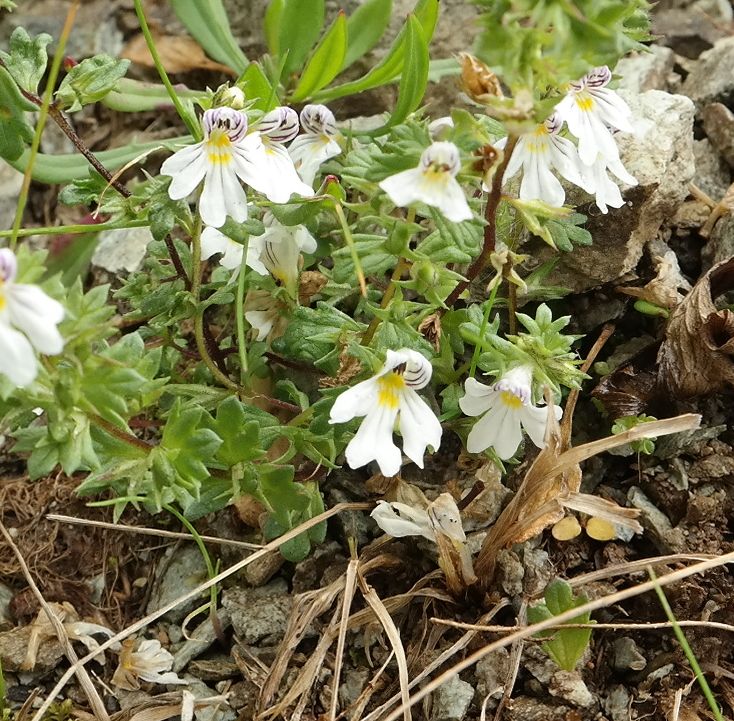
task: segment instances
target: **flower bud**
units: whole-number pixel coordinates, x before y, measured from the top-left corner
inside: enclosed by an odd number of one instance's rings
[[[461,65],[461,80],[462,88],[471,99],[483,105],[490,98],[504,98],[499,80],[496,74],[490,70],[488,66],[472,55],[464,52],[459,54]]]

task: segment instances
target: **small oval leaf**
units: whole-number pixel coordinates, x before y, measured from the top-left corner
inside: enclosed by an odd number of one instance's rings
[[[279,28],[278,45],[281,56],[287,51],[283,72],[286,82],[291,73],[301,67],[307,56],[318,40],[323,26],[325,13],[324,0],[285,0],[279,20]]]
[[[348,45],[342,68],[342,70],[348,67],[374,47],[383,35],[389,24],[392,12],[392,0],[366,0],[350,15],[347,22],[348,38]]]

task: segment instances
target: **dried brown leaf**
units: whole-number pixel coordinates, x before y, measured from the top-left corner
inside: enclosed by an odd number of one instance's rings
[[[678,289],[689,291],[691,287],[687,280],[682,276],[676,255],[672,250],[665,253],[663,257],[656,258],[656,277],[641,288],[633,287],[618,287],[617,290],[625,294],[648,302],[661,307],[672,309],[682,301],[683,296]]]
[[[734,313],[729,310],[717,310],[714,301],[721,294],[734,289],[734,257],[716,265],[697,282],[693,289],[672,313],[666,332],[666,336],[658,353],[658,385],[676,398],[690,398],[718,392],[734,385]]]
[[[175,36],[159,34],[153,31],[155,45],[163,65],[169,73],[177,74],[201,69],[225,73],[232,76],[237,74],[227,66],[214,61],[207,57],[200,45],[193,38],[186,36]],[[143,34],[138,34],[127,43],[121,52],[120,56],[145,67],[155,67]]]

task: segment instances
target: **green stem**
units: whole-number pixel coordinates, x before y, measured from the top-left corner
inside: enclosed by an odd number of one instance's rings
[[[216,577],[216,570],[210,556],[205,544],[201,536],[191,522],[176,509],[169,504],[165,504],[163,508],[176,517],[188,531],[197,545],[206,565],[209,579]],[[218,589],[214,584],[210,589],[210,601],[208,605],[213,628],[218,638],[222,639],[223,635],[221,625],[216,614]]]
[[[354,240],[341,204],[337,202],[335,204],[335,210],[343,232],[344,238],[349,248],[363,297],[367,297],[367,291],[365,278]]]
[[[115,223],[83,224],[27,228],[19,229],[17,233],[18,238],[40,235],[84,234],[101,232],[107,230],[116,230],[143,227],[147,227],[150,222],[141,220],[139,221],[131,221],[122,225]],[[5,230],[0,232],[0,238],[12,237],[14,230]]]
[[[661,586],[656,583],[655,590],[660,603],[667,617],[672,624],[674,633],[689,662],[698,683],[716,721],[725,721],[721,710],[703,673],[696,657],[687,640],[685,635],[677,621],[669,604],[666,596]],[[652,580],[655,581],[658,579],[650,566],[648,573]]]
[[[9,244],[10,250],[15,251],[21,224],[28,197],[34,162],[39,150],[41,137],[49,111],[56,82],[64,55],[64,50],[74,22],[81,0],[74,0],[68,10],[65,22],[60,35],[56,51],[49,72],[48,78],[39,112],[38,119],[31,144],[29,157],[20,192]]]
[[[180,117],[183,121],[196,142],[202,140],[202,131],[200,126],[196,123],[192,122],[189,113],[187,113],[170,80],[162,63],[156,48],[155,43],[146,20],[142,4],[142,0],[134,0],[135,9],[142,32],[160,78],[166,89]]]
[[[245,279],[247,268],[247,259],[249,240],[249,235],[247,235],[243,244],[243,253],[239,273],[236,300],[236,320],[238,349],[240,361],[240,380],[241,384],[245,385],[248,366],[246,339],[244,323],[244,313]]]
[[[479,337],[483,339],[489,322],[489,317],[492,310],[498,289],[501,283],[497,283],[493,288],[488,299],[480,328]],[[481,345],[475,345],[473,353],[469,373],[470,377],[474,378],[477,364],[482,350]]]
[[[381,309],[385,309],[394,296],[397,288],[397,281],[400,280],[403,274],[410,266],[409,262],[405,258],[401,256],[392,274],[389,285],[384,294],[380,305]],[[360,344],[363,346],[368,346],[372,339],[380,323],[380,318],[375,316],[370,323],[363,336]]]

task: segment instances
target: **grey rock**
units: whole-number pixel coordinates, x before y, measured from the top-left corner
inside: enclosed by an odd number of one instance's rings
[[[240,642],[246,645],[252,645],[264,640],[267,644],[277,643],[284,635],[293,603],[292,597],[289,593],[285,581],[279,579],[259,588],[231,588],[224,591],[222,597],[222,605],[229,612],[234,630]]]
[[[12,629],[6,632],[0,633],[0,659],[3,671],[8,672],[20,671],[26,657],[31,633],[31,625],[25,627]],[[41,643],[36,656],[36,662],[32,671],[36,673],[52,670],[64,656],[64,651],[59,641],[55,638],[48,638]]]
[[[195,709],[195,715],[196,721],[234,721],[237,717],[236,712],[232,709],[228,703],[222,702],[216,704],[200,706]],[[187,675],[183,677],[188,683],[185,688],[194,695],[195,699],[204,699],[219,695],[217,691],[211,688],[200,680],[191,675]]]
[[[532,697],[521,696],[512,699],[512,704],[507,707],[502,721],[566,721],[569,717],[571,710],[568,706],[552,704]]]
[[[189,663],[207,650],[218,638],[210,617],[207,617],[190,635],[190,637],[174,652],[173,670],[177,673],[184,669]],[[229,613],[225,610],[218,611],[218,619],[221,630],[225,631],[231,626],[231,619]]]
[[[713,199],[720,200],[731,184],[731,173],[727,164],[716,151],[710,140],[705,138],[700,140],[694,140],[693,147],[695,166],[695,174],[693,182],[699,188]]]
[[[638,94],[650,90],[669,90],[670,77],[674,70],[675,62],[675,53],[669,48],[656,45],[650,47],[650,52],[632,53],[619,61],[614,72],[622,78],[619,82],[618,89]]]
[[[458,676],[454,676],[436,690],[433,695],[430,718],[434,721],[461,721],[465,716],[474,697],[475,692],[472,685],[462,680]]]
[[[623,685],[617,685],[611,689],[609,693],[603,702],[604,711],[609,715],[612,721],[629,721],[630,717],[630,705],[631,697],[629,692]]]
[[[523,656],[523,668],[530,672],[530,674],[542,684],[545,685],[549,684],[554,674],[558,671],[558,667],[542,649],[540,646],[534,644],[526,646]]]
[[[681,93],[688,96],[700,107],[713,102],[721,102],[726,104],[734,98],[734,74],[730,71],[734,64],[734,37],[729,37],[716,42],[713,47],[702,54],[681,87]]]
[[[734,114],[723,103],[712,103],[703,107],[702,114],[704,130],[714,148],[730,166],[734,167]]]
[[[23,180],[23,174],[4,162],[0,163],[0,227],[4,229],[12,227],[14,219],[19,195]]]
[[[666,515],[656,507],[639,487],[633,485],[628,492],[628,498],[631,504],[642,512],[641,517],[641,523],[645,526],[653,530],[659,535],[663,535],[672,529],[672,524]]]
[[[15,594],[13,590],[4,584],[0,582],[0,622],[7,623],[5,622],[12,623],[13,620],[9,611],[10,603]]]
[[[92,258],[92,264],[112,273],[123,272],[129,273],[138,269],[143,262],[148,244],[154,239],[147,227],[135,228],[103,231],[99,234],[98,243]]]
[[[207,569],[201,554],[196,546],[191,545],[177,548],[171,561],[163,570],[163,575],[157,580],[146,610],[147,613],[152,613],[197,587],[207,579]],[[192,599],[169,612],[165,617],[172,622],[179,622],[200,603],[199,598]]]
[[[662,8],[653,15],[653,33],[661,36],[661,42],[671,47],[676,53],[689,58],[697,58],[702,52],[711,48],[714,43],[728,35],[726,24],[732,22],[731,7],[726,0],[699,0],[684,7]]]
[[[620,93],[632,108],[634,132],[617,136],[621,158],[628,171],[638,180],[638,186],[624,190],[625,205],[604,215],[599,214],[595,206],[590,205],[583,211],[590,217],[586,225],[593,238],[593,246],[575,248],[573,254],[563,254],[558,268],[552,275],[553,282],[579,293],[618,279],[636,267],[642,256],[646,245],[656,237],[664,222],[671,219],[688,194],[688,187],[695,174],[693,147],[694,106],[688,97],[651,90],[638,95],[624,91]]]
[[[540,595],[550,582],[554,575],[554,570],[549,558],[549,554],[545,551],[539,548],[530,548],[527,544],[523,550],[523,560],[525,571],[523,582],[523,591],[526,597],[534,597]]]
[[[596,705],[597,702],[596,697],[588,688],[578,672],[574,671],[557,670],[553,675],[548,686],[549,693],[575,706],[583,708],[590,708]]]
[[[498,698],[504,691],[504,686],[506,682],[509,670],[509,651],[505,648],[501,648],[479,660],[475,668],[475,674],[477,681],[477,691],[479,698],[482,702],[489,694]]]
[[[497,567],[498,577],[503,590],[510,597],[519,596],[523,591],[523,581],[525,573],[524,567],[517,554],[513,550],[503,549],[497,555]]]
[[[613,665],[615,669],[623,671],[629,670],[640,671],[647,665],[647,661],[640,651],[634,640],[630,637],[620,637],[615,640],[613,647]]]
[[[339,688],[339,699],[342,709],[354,703],[359,697],[369,681],[371,674],[368,668],[351,668],[344,671],[343,680]]]

